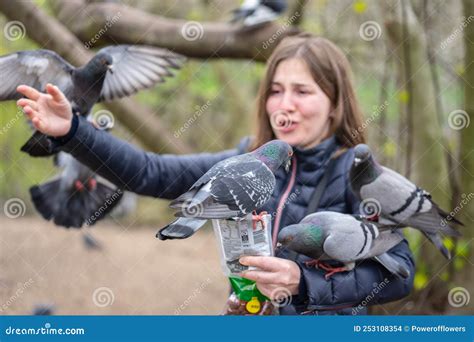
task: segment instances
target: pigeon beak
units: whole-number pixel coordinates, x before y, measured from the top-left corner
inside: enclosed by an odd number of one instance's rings
[[[107,67],[108,71],[112,74],[114,73],[113,69],[113,65],[108,65]]]
[[[360,159],[362,158],[355,157],[354,160],[354,164],[355,166],[359,165],[362,160]]]
[[[288,173],[291,165],[291,160],[293,159],[288,159],[285,164],[284,167],[286,172]]]

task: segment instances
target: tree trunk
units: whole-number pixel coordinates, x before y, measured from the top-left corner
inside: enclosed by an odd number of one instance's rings
[[[449,197],[449,190],[447,184],[447,171],[443,156],[442,141],[442,131],[436,116],[435,97],[435,92],[431,78],[430,67],[426,60],[426,42],[422,27],[415,15],[410,2],[404,4],[404,14],[399,6],[391,12],[385,24],[389,39],[398,58],[399,75],[402,79],[402,87],[397,91],[406,93],[403,97],[413,112],[408,119],[412,121],[413,132],[413,139],[410,143],[412,155],[409,162],[411,173],[410,179],[418,185],[431,193],[435,201],[442,207],[448,209]],[[434,312],[444,312],[447,301],[447,286],[438,278],[446,271],[449,264],[432,244],[423,237],[419,246],[411,246],[417,258],[417,270],[418,276],[427,276],[427,281],[419,293],[414,293],[412,297],[416,303],[415,308],[427,313]],[[404,30],[404,20],[406,25]]]

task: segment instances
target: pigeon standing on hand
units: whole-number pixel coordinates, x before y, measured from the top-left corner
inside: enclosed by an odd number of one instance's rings
[[[280,140],[273,140],[251,152],[226,159],[216,164],[207,172],[186,192],[170,203],[170,207],[179,210],[175,215],[179,218],[159,231],[156,236],[162,240],[169,239],[181,239],[189,237],[205,224],[208,219],[229,219],[235,217],[241,217],[251,213],[269,200],[273,192],[276,181],[274,174],[282,165],[288,170],[293,152],[290,145]]]
[[[305,263],[309,266],[315,266],[329,272],[325,274],[326,280],[335,273],[353,270],[356,261],[370,258],[374,258],[392,273],[406,279],[410,274],[409,270],[386,252],[395,246],[403,240],[403,235],[398,232],[385,231],[380,233],[376,225],[370,222],[358,219],[351,215],[327,211],[329,212],[316,212],[305,217],[300,223],[284,227],[278,234],[278,241],[283,247],[314,259]],[[344,267],[331,267],[323,261],[333,260],[343,263]]]
[[[20,99],[22,95],[16,91],[19,85],[26,85],[34,88],[39,91],[44,92],[48,83],[56,85],[65,95],[72,106],[73,114],[87,116],[95,104],[102,101],[109,101],[131,95],[143,89],[150,88],[159,82],[163,82],[165,77],[174,75],[169,70],[179,68],[184,61],[184,57],[164,49],[146,46],[118,45],[101,49],[86,65],[76,68],[54,52],[49,50],[21,51],[0,57],[0,73],[3,78],[0,84],[0,101]],[[35,132],[33,136],[20,149],[32,156],[47,156],[52,154],[49,138],[39,132]]]
[[[250,28],[265,24],[274,20],[280,16],[287,8],[287,4],[286,0],[245,0],[241,6],[233,11],[233,17],[231,21],[232,23],[241,22],[243,26]]]
[[[452,228],[453,224],[463,225],[462,223],[443,210],[432,200],[431,195],[398,173],[377,163],[369,147],[364,144],[359,144],[354,148],[355,156],[350,172],[350,178],[351,186],[354,192],[364,204],[373,201],[376,207],[373,213],[363,213],[371,216],[382,225],[393,227],[408,226],[420,230],[441,252],[447,259],[451,258],[449,251],[443,244],[440,233],[450,236],[460,236],[460,233]]]

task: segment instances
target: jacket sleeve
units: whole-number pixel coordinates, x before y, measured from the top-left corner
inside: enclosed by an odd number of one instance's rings
[[[358,263],[352,271],[333,274],[327,281],[323,271],[304,265],[309,258],[299,254],[295,260],[301,269],[300,294],[295,298],[295,304],[304,304],[307,310],[335,310],[352,307],[356,314],[363,311],[366,306],[398,300],[408,295],[413,287],[415,268],[414,261],[407,241],[404,240],[387,252],[410,271],[410,278],[402,279],[393,275],[379,263],[371,259],[364,260]],[[359,214],[359,201],[351,191],[348,174],[352,159],[352,150],[349,150],[341,161],[345,170],[346,200],[347,213],[354,214]]]
[[[54,150],[59,150],[69,153],[82,163],[98,174],[125,190],[134,192],[143,195],[158,197],[168,199],[174,199],[189,189],[189,187],[215,164],[220,161],[243,152],[239,148],[216,153],[205,153],[185,155],[158,154],[141,150],[127,142],[119,139],[104,131],[97,129],[83,118],[74,116],[71,131],[64,137],[52,140]]]

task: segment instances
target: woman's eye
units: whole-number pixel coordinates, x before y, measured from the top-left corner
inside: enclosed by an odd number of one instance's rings
[[[270,92],[271,95],[280,93],[280,90],[275,89],[271,89]]]

